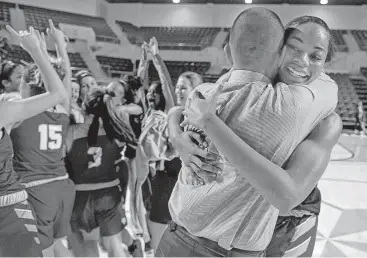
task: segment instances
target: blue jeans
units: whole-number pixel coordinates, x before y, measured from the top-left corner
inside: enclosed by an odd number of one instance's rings
[[[183,228],[171,222],[168,227],[164,233],[158,246],[156,253],[156,257],[265,257],[265,251],[260,252],[252,251],[246,251],[234,248],[230,250],[227,250],[221,247],[215,242],[204,238],[196,237],[190,234]]]

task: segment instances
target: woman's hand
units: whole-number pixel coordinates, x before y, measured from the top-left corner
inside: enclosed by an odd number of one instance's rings
[[[158,54],[159,54],[158,42],[155,37],[153,37],[150,39],[149,46],[148,44],[147,49],[148,53],[149,53],[154,56]]]
[[[52,20],[50,18],[49,20],[49,28],[47,28],[46,32],[49,37],[51,37],[51,39],[55,41],[55,43],[59,46],[67,43],[65,34],[60,30],[56,28]]]
[[[33,27],[30,27],[29,31],[22,31],[16,32],[10,25],[6,25],[6,28],[12,36],[16,37],[20,42],[20,44],[24,50],[26,50],[32,57],[32,54],[41,49],[41,44],[36,31]]]

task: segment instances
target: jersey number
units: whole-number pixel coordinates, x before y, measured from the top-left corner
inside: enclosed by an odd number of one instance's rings
[[[102,161],[102,148],[100,147],[90,147],[87,152],[88,155],[92,156],[93,160],[88,162],[88,168],[95,168],[100,166]]]
[[[54,125],[42,124],[38,126],[38,131],[40,134],[40,150],[53,150],[60,149],[62,146],[62,125]]]

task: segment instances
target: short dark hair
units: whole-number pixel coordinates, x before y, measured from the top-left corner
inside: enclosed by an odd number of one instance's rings
[[[244,10],[236,19],[231,29],[229,44],[230,45],[233,58],[239,61],[244,65],[249,65],[269,55],[269,53],[279,53],[282,48],[284,40],[284,27],[278,15],[274,12],[265,8],[259,7],[255,7]]]

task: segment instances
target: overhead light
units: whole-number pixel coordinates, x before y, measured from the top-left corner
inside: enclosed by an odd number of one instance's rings
[[[180,3],[180,0],[172,0],[173,2],[173,3],[177,4]]]
[[[328,0],[320,0],[320,4],[324,5],[328,4]]]
[[[252,2],[252,0],[245,0],[246,5],[247,4],[251,4]]]

